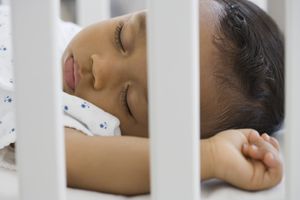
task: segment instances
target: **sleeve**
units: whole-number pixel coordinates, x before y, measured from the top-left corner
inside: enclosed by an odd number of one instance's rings
[[[64,91],[63,96],[63,108],[65,116],[64,117],[64,122],[66,127],[70,127],[79,130],[88,135],[92,136],[96,135],[103,136],[120,136],[121,132],[119,127],[120,123],[119,119],[109,113],[106,112],[100,108],[85,100],[75,96],[67,94]]]

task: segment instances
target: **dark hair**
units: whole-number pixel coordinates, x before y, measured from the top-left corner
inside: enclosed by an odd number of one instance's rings
[[[284,117],[284,39],[282,34],[275,22],[264,11],[254,4],[246,0],[214,0],[220,3],[224,7],[222,15],[219,18],[218,32],[215,36],[214,43],[220,51],[220,63],[221,67],[216,74],[217,78],[222,84],[218,84],[220,89],[223,91],[220,97],[228,101],[218,120],[219,124],[216,131],[234,128],[252,128],[262,133],[266,132],[271,134],[280,128]],[[225,96],[232,95],[229,97]]]

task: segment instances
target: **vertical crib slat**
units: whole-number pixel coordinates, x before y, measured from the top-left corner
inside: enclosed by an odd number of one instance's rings
[[[15,85],[17,133],[17,165],[19,180],[20,199],[25,200],[61,200],[65,199],[66,182],[65,177],[64,148],[64,138],[61,120],[62,117],[60,93],[61,89],[61,71],[57,48],[58,7],[59,9],[58,0],[25,0],[27,1],[14,0],[12,3],[12,23],[14,55]]]
[[[268,0],[268,3],[267,8],[268,12],[271,16],[276,22],[282,31],[285,31],[285,0]]]
[[[300,37],[300,28],[299,24],[300,14],[300,0],[286,0],[286,45],[286,123],[285,144],[286,150],[285,148],[286,169],[285,173],[287,178],[286,185],[286,195],[288,200],[298,200],[300,195],[299,189],[300,181],[300,157],[299,155],[300,151],[299,147],[300,137],[300,128],[299,124],[300,104],[299,106],[300,98],[300,81],[299,77],[300,71],[300,61],[299,57]]]
[[[174,0],[148,0],[148,33],[148,63],[150,120],[151,156],[151,191],[152,199],[159,200],[181,200],[185,199],[192,200],[200,199],[199,150],[199,49],[199,35],[198,0],[172,1]]]
[[[77,18],[77,23],[82,26],[86,26],[93,23],[106,19],[110,18],[110,0],[76,0]]]
[[[261,8],[265,10],[267,10],[267,0],[249,0],[251,1],[257,5]]]

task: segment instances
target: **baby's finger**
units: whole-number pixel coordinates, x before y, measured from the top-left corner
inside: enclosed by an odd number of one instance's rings
[[[244,144],[243,144],[242,148],[242,152],[244,156],[254,159],[257,159],[262,160],[264,157],[264,152],[261,151],[256,145],[252,144],[252,145],[246,143]]]
[[[249,144],[248,151],[248,156],[254,159],[262,160],[264,158],[265,152],[266,151],[264,151],[256,145],[254,144],[250,145]]]
[[[246,137],[248,140],[249,142],[250,135],[254,135],[252,134],[259,136],[259,134],[256,130],[252,129],[238,129],[238,131],[242,132]]]
[[[273,137],[270,137],[270,142],[279,152],[280,148],[280,145],[278,141],[278,140]]]
[[[280,159],[278,155],[275,155],[270,152],[267,152],[264,156],[264,157],[263,161],[266,166],[270,168],[274,168],[278,167],[278,166],[280,163]]]
[[[244,145],[243,143],[242,149],[242,153],[247,157],[251,156],[249,154],[249,146],[246,142]]]
[[[282,178],[283,171],[282,162],[280,159],[280,156],[277,154],[272,154],[271,152],[267,152],[263,160],[264,164],[268,167],[268,171],[267,171],[272,182],[277,183],[279,183]]]
[[[267,134],[265,133],[261,135],[262,138],[267,142],[268,142],[274,146],[272,147],[275,147],[279,152],[280,147],[279,142],[273,137],[271,137]]]
[[[256,131],[251,131],[248,137],[248,139],[249,143],[253,143],[252,144],[257,142],[258,140],[259,142],[260,137],[258,132]]]
[[[270,142],[270,137],[267,133],[263,133],[261,136],[266,142]]]
[[[270,167],[274,167],[275,163],[276,165],[273,154],[271,152],[267,152],[269,153],[266,153],[263,160],[264,164],[265,164],[269,167],[272,168]]]
[[[255,139],[250,139],[254,142],[252,143],[250,143],[248,149],[248,156],[254,159],[256,159],[263,160],[265,156],[268,152],[270,152],[277,155],[278,153],[278,152],[274,146],[269,142],[265,141],[264,139],[259,136],[258,137],[255,141]],[[252,136],[255,137],[257,136]]]

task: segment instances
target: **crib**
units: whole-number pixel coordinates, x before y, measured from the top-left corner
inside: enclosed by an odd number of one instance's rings
[[[150,122],[151,166],[151,197],[147,195],[129,198],[133,200],[151,199],[156,200],[188,200],[208,199],[215,200],[224,198],[201,193],[199,178],[199,118],[199,75],[198,0],[181,1],[163,0],[148,0],[148,66]],[[12,197],[0,192],[0,199],[43,200],[86,199],[101,199],[106,200],[127,199],[127,197],[116,196],[76,190],[66,192],[64,153],[64,143],[59,93],[61,84],[58,57],[56,49],[59,3],[57,0],[33,0],[21,1],[11,0],[13,38],[15,63],[16,102],[17,128],[19,132],[17,149],[18,179],[6,174],[7,178],[18,185],[15,189],[18,194]],[[299,199],[300,194],[296,187],[300,184],[300,157],[298,157],[300,137],[298,133],[300,129],[297,125],[297,117],[300,112],[300,96],[299,81],[297,76],[300,72],[300,61],[297,56],[298,49],[300,45],[300,27],[296,20],[300,18],[300,0],[270,0],[264,2],[268,10],[273,17],[278,20],[286,36],[286,115],[284,141],[285,175],[284,185],[280,185],[280,191],[285,191],[284,196],[271,194],[275,189],[256,194],[251,194],[253,198],[249,198],[244,192],[235,191],[240,195],[238,199],[280,199],[295,200]],[[85,7],[92,11],[93,5],[100,5],[103,10],[95,15],[88,18],[80,18],[82,25],[90,23],[94,19],[103,19],[109,17],[109,0],[87,1],[80,0],[78,4],[82,10],[80,15],[84,16]],[[46,102],[50,106],[42,108],[27,97],[35,95],[37,90],[40,94],[39,101]],[[171,49],[169,44],[176,40],[182,51],[175,51]],[[183,13],[176,23],[167,23],[178,17],[178,13]],[[34,27],[41,27],[42,32],[36,33]],[[214,191],[215,186],[201,185]],[[30,23],[23,23],[27,21],[35,21],[34,26]],[[34,127],[29,125],[35,122],[40,122]],[[172,114],[176,110],[181,116]],[[36,49],[45,49],[45,51],[33,51]],[[167,66],[172,66],[171,74]],[[168,83],[164,78],[168,73]],[[28,160],[38,164],[33,166]],[[224,194],[228,190],[222,190],[220,194]],[[182,65],[189,66],[183,70]],[[176,90],[182,91],[179,96]],[[183,126],[172,126],[179,123]],[[43,77],[39,74],[49,74]],[[178,79],[185,80],[179,83]],[[170,13],[165,15],[166,10]]]

